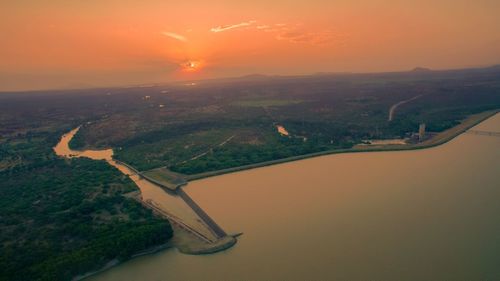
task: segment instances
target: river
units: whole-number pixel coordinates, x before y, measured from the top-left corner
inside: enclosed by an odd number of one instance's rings
[[[98,281],[155,280],[500,280],[500,137],[463,134],[446,144],[425,150],[341,154],[325,156],[234,173],[190,182],[184,190],[228,232],[243,232],[234,248],[216,254],[198,256],[184,255],[173,249],[135,259],[90,278]],[[477,130],[500,131],[500,113],[473,128]]]
[[[113,154],[113,149],[76,151],[69,148],[69,142],[81,127],[77,127],[61,137],[61,140],[54,148],[55,153],[60,156],[67,157],[85,157],[97,160],[105,160],[111,165],[115,167],[121,172],[129,177],[140,189],[142,200],[150,202],[161,210],[165,211],[174,216],[181,219],[182,221],[195,229],[206,237],[216,240],[215,236],[186,202],[179,197],[171,195],[164,191],[161,187],[141,178],[126,166],[117,162],[112,158]]]

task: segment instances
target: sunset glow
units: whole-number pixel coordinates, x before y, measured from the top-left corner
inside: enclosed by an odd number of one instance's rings
[[[500,232],[500,188],[500,0],[68,0],[0,0],[0,281],[53,280],[125,281],[354,280],[500,280]]]
[[[364,72],[405,70],[420,66],[436,69],[479,66],[500,62],[500,19],[497,14],[500,9],[500,2],[487,0],[473,2],[462,0],[418,1],[365,0],[359,2],[314,0],[310,1],[214,1],[208,2],[199,0],[177,3],[166,1],[82,1],[69,3],[61,0],[49,1],[3,1],[0,5],[0,31],[4,38],[0,47],[0,83],[3,90],[50,88],[85,86],[118,85],[235,76],[257,73],[268,74],[307,74],[319,72]]]
[[[201,70],[202,65],[200,61],[190,60],[181,65],[182,66],[182,70],[186,72],[193,72]]]

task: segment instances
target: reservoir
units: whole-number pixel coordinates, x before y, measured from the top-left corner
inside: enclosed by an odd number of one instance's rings
[[[297,280],[500,280],[500,137],[464,133],[444,145],[422,150],[339,154],[319,157],[219,176],[191,182],[183,189],[228,232],[243,232],[235,246],[225,251],[210,255],[185,255],[172,248],[155,254],[134,259],[90,278],[101,281],[152,280]],[[476,130],[500,132],[500,113],[472,128]]]

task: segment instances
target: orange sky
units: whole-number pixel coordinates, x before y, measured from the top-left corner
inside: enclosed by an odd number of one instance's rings
[[[94,0],[78,1],[56,0],[18,0],[0,2],[0,90],[10,90],[127,85],[156,82],[245,75],[253,73],[272,74],[302,74],[322,72],[407,70],[419,66],[438,69],[488,65],[500,63],[500,1],[496,0],[405,0],[362,0],[358,1],[336,0],[228,0],[224,1],[180,0]]]

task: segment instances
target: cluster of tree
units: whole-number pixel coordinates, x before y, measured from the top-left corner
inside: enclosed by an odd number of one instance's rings
[[[279,137],[275,142],[259,145],[231,143],[221,147],[216,147],[207,154],[202,157],[169,167],[173,171],[185,174],[193,174],[224,169],[262,162],[280,159],[300,155],[322,151],[329,149],[335,146],[322,142],[318,142],[314,140],[310,141],[305,141],[301,138],[297,138]]]
[[[103,161],[95,161],[83,158],[68,160],[60,159],[54,156],[50,145],[56,141],[60,132],[39,134],[35,138],[27,139],[24,135],[1,144],[2,155],[20,158],[21,162],[0,171],[0,280],[68,280],[77,275],[99,269],[112,259],[124,260],[136,253],[167,242],[172,237],[172,229],[167,221],[157,217],[150,211],[134,200],[122,195],[136,190],[135,185],[118,171]]]
[[[230,120],[198,120],[168,125],[158,130],[138,135],[131,139],[118,144],[120,149],[115,150],[114,157],[133,166],[139,170],[144,171],[163,166],[170,166],[182,162],[207,151],[225,140],[233,131],[241,129],[241,124]]]
[[[76,150],[82,150],[85,146],[85,140],[82,131],[84,130],[80,129],[73,137],[68,144],[71,149]]]

